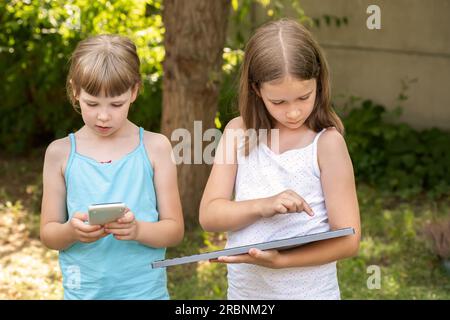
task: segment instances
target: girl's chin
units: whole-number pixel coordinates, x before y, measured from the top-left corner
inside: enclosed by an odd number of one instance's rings
[[[289,123],[285,122],[284,121],[283,126],[290,129],[296,129],[300,128],[303,124],[303,123],[300,119],[300,121],[293,123]]]

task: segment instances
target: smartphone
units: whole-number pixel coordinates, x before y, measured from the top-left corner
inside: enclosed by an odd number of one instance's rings
[[[115,221],[120,218],[124,215],[126,209],[126,205],[121,202],[116,202],[114,203],[109,203],[93,204],[88,207],[88,221],[89,225],[103,225]]]

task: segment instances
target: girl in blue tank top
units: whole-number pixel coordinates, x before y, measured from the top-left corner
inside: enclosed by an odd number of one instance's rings
[[[46,151],[43,174],[43,192],[41,222],[41,240],[47,247],[60,251],[59,260],[62,273],[65,299],[169,299],[165,269],[151,269],[151,262],[165,258],[165,247],[176,245],[183,239],[184,225],[177,183],[176,165],[173,161],[171,144],[165,136],[143,130],[127,119],[129,108],[138,95],[141,80],[139,70],[140,64],[135,45],[128,38],[114,35],[99,35],[80,41],[72,56],[70,69],[67,79],[67,93],[75,109],[82,115],[84,126],[75,133],[51,143]],[[127,205],[126,214],[116,221],[101,225],[89,225],[87,212],[90,204],[121,202]]]

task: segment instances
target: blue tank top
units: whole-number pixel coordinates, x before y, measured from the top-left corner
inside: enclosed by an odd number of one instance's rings
[[[63,277],[64,299],[169,299],[167,288],[166,273],[164,268],[152,269],[151,262],[165,258],[165,248],[153,248],[134,241],[116,240],[111,234],[101,239],[89,244],[77,242],[65,250],[60,251],[59,260]],[[138,147],[133,151],[120,159],[107,163],[100,163],[93,159],[77,153],[74,133],[70,134],[71,148],[70,156],[65,171],[65,178],[67,193],[67,210],[69,220],[76,211],[87,213],[89,205],[98,203],[117,202],[124,202],[130,210],[134,213],[136,220],[151,222],[155,222],[159,220],[155,190],[153,182],[153,170],[143,143],[143,129],[139,127],[140,142]]]

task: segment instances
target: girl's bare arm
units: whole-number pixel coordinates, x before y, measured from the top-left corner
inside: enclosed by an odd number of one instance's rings
[[[164,135],[153,133],[146,133],[146,145],[152,164],[154,171],[154,182],[160,220],[157,222],[148,222],[138,221],[138,232],[136,240],[146,245],[154,247],[166,247],[173,246],[181,242],[184,236],[184,222],[177,181],[177,171],[175,163],[172,160],[172,149],[169,141]]]
[[[49,248],[57,250],[62,250],[73,244],[77,240],[69,223],[66,223],[66,189],[62,167],[63,162],[66,160],[70,151],[70,145],[63,139],[52,142],[48,147],[45,156],[43,172],[43,194],[41,210],[40,231],[40,237],[43,244]]]
[[[214,164],[204,191],[200,206],[199,221],[205,231],[216,232],[237,230],[253,223],[261,217],[260,201],[256,200],[242,201],[237,202],[232,200],[235,181],[237,170],[237,159],[236,154],[237,146],[236,131],[245,129],[241,118],[235,118],[229,122],[225,129],[218,146]]]

